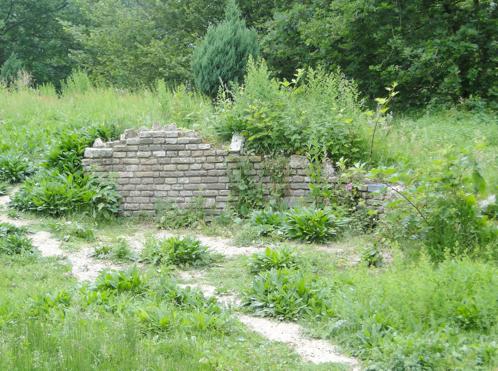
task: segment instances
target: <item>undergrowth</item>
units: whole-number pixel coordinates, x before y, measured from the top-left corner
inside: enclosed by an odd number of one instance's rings
[[[0,223],[0,255],[10,255],[31,254],[34,252],[33,247],[31,240],[27,236],[27,230],[7,223]]]
[[[143,261],[156,265],[168,264],[182,266],[201,266],[209,264],[212,260],[212,255],[208,252],[207,247],[203,246],[200,241],[194,238],[186,237],[169,237],[171,238],[161,239],[149,238],[146,242],[141,255]]]

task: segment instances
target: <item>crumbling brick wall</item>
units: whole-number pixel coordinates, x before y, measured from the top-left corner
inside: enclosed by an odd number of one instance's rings
[[[243,143],[236,140],[230,148],[226,149],[215,148],[212,144],[204,143],[196,132],[180,130],[174,124],[169,126],[151,129],[127,130],[118,141],[104,143],[97,139],[92,148],[86,148],[83,163],[86,169],[99,176],[113,178],[122,197],[122,213],[126,215],[153,213],[158,202],[172,202],[181,208],[193,202],[196,197],[202,197],[207,213],[217,214],[226,208],[230,198],[231,183],[230,174],[241,160],[248,161],[251,166],[250,176],[254,177],[254,183],[262,187],[264,195],[268,197],[275,185],[274,179],[265,172],[265,159],[259,156],[245,156],[241,153],[243,149]],[[286,166],[282,187],[284,199],[291,204],[309,195],[309,164],[304,156],[291,156]],[[334,172],[332,166],[326,164],[324,174],[329,181],[334,182]],[[369,189],[365,188],[365,196]]]

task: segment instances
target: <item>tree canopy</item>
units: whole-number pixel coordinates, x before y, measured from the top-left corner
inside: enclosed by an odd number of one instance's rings
[[[384,94],[384,87],[397,80],[400,92],[398,101],[405,107],[418,107],[432,102],[454,103],[464,99],[481,98],[490,102],[498,101],[498,6],[491,0],[273,0],[239,0],[241,14],[239,22],[257,30],[261,54],[275,75],[289,79],[297,68],[320,66],[331,72],[339,67],[348,77],[356,80],[364,96],[371,99]],[[202,45],[203,38],[213,41],[214,25],[228,27],[224,17],[225,0],[158,1],[149,0],[0,0],[0,60],[1,76],[7,82],[22,68],[31,74],[36,85],[50,82],[57,86],[75,69],[83,69],[98,83],[125,88],[153,85],[159,78],[172,87],[181,83],[192,87],[195,79],[192,69],[195,46]]]

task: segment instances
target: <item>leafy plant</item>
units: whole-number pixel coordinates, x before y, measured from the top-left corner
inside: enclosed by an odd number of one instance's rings
[[[384,263],[384,258],[382,254],[382,252],[379,248],[377,244],[373,244],[364,248],[361,255],[361,261],[369,267],[381,267]]]
[[[135,294],[141,294],[145,292],[148,286],[148,283],[144,276],[140,274],[139,270],[135,267],[125,271],[110,271],[101,273],[97,278],[93,287],[93,290],[98,291],[105,291],[118,294],[125,292],[129,292]]]
[[[328,304],[325,298],[326,289],[317,282],[316,277],[300,271],[286,269],[278,270],[272,270],[263,272],[256,276],[253,281],[250,289],[245,293],[243,305],[253,311],[258,315],[275,317],[283,319],[296,319],[306,315],[313,315],[317,316],[326,314],[328,310]]]
[[[0,255],[9,255],[32,254],[34,253],[32,242],[27,236],[27,230],[7,223],[0,223]]]
[[[303,209],[294,209],[286,213],[284,228],[283,226],[284,233],[287,238],[310,242],[324,242],[339,237],[348,223],[348,219],[339,214],[335,213],[330,209],[301,208]]]
[[[53,169],[53,171],[42,171],[38,173],[36,177],[28,179],[23,185],[21,189],[12,199],[12,206],[19,210],[33,212],[55,216],[59,216],[71,214],[79,212],[85,212],[93,217],[108,218],[117,214],[119,210],[120,197],[116,190],[115,185],[90,175],[75,174],[65,174]]]
[[[293,249],[283,246],[284,247],[273,248],[267,247],[264,252],[253,255],[249,263],[249,268],[251,273],[256,274],[274,269],[297,269],[303,263],[302,259]]]
[[[220,119],[216,129],[222,138],[229,140],[234,133],[239,133],[246,138],[245,148],[258,154],[279,155],[306,154],[310,145],[317,145],[328,158],[335,161],[344,156],[352,161],[365,160],[367,144],[365,129],[366,117],[361,111],[356,87],[339,72],[327,73],[320,69],[298,70],[292,81],[280,81],[271,77],[271,73],[264,62],[249,62],[244,86],[232,92],[231,96],[219,101]]]
[[[18,155],[0,155],[0,182],[17,183],[22,181],[34,173],[34,169],[31,162],[26,158]]]
[[[158,240],[151,238],[147,240],[141,255],[143,261],[156,265],[165,264],[169,264],[183,266],[200,266],[209,264],[211,261],[211,257],[205,246],[203,246],[199,240],[189,237],[171,237],[166,239]]]
[[[0,196],[3,196],[7,194],[7,191],[8,187],[7,183],[3,182],[0,181]]]
[[[53,232],[60,236],[65,241],[69,241],[73,239],[78,239],[86,241],[95,241],[95,235],[94,231],[90,226],[74,221],[68,221],[66,222],[59,222],[49,223],[49,226]]]
[[[251,213],[250,219],[250,223],[256,227],[260,236],[270,236],[280,232],[284,222],[284,216],[282,212],[274,211],[270,209],[266,209],[262,210],[256,210]]]
[[[156,211],[159,218],[159,227],[163,229],[189,228],[196,227],[205,221],[206,213],[204,206],[204,199],[201,197],[196,197],[193,202],[184,207],[179,207],[173,203],[162,203],[157,205],[157,209]]]
[[[126,239],[122,238],[118,238],[116,241],[110,244],[106,244],[96,247],[92,255],[92,256],[103,259],[109,259],[117,261],[131,261],[135,260],[135,255],[133,251],[130,247]]]
[[[91,146],[96,139],[100,138],[106,141],[114,139],[119,136],[120,131],[116,125],[102,125],[98,126],[93,126],[89,128],[74,130],[68,130],[63,132],[59,137],[56,146],[54,146],[48,155],[45,165],[46,169],[58,169],[60,173],[73,174],[83,171],[82,164],[82,159],[86,148]]]
[[[417,254],[422,249],[426,251],[434,262],[440,262],[449,256],[469,255],[474,256],[484,256],[489,246],[496,246],[498,239],[498,231],[493,223],[482,213],[477,200],[485,192],[486,184],[479,171],[475,162],[469,157],[448,152],[446,159],[434,162],[429,174],[422,171],[418,174],[410,173],[406,175],[400,173],[388,175],[390,180],[399,182],[405,180],[409,180],[404,189],[391,188],[399,197],[389,205],[388,212],[383,224],[383,235],[390,240],[402,243],[405,251]],[[375,170],[388,174],[393,171],[387,170]]]
[[[55,312],[60,315],[64,317],[64,311],[71,306],[72,296],[67,290],[63,290],[54,294],[50,293],[45,294],[36,296],[32,301],[28,312],[30,317],[39,317],[47,315],[52,312]]]
[[[252,163],[247,159],[239,159],[229,171],[230,191],[230,206],[241,216],[247,216],[252,210],[262,208],[264,199],[263,196],[263,190],[261,184],[258,184],[254,177],[252,175]]]

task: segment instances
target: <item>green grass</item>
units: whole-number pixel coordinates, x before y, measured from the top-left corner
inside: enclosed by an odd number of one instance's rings
[[[368,268],[362,264],[355,267],[340,267],[341,259],[328,253],[318,252],[310,246],[301,252],[303,263],[298,270],[309,277],[307,286],[300,279],[290,280],[266,276],[254,276],[249,273],[251,258],[243,257],[228,261],[208,272],[209,281],[225,290],[256,297],[261,294],[261,283],[265,283],[267,295],[259,296],[256,305],[248,308],[257,314],[271,316],[295,316],[315,336],[328,339],[342,347],[345,352],[352,353],[373,369],[441,369],[492,370],[498,366],[498,353],[495,346],[498,333],[498,308],[495,303],[498,290],[498,269],[490,263],[474,262],[467,259],[446,261],[437,266],[423,259],[417,262],[408,263],[395,256],[394,262],[383,268]],[[309,300],[310,286],[319,296],[320,301],[309,302],[297,300],[297,292]]]
[[[455,109],[451,109],[433,113],[429,113],[417,118],[402,116],[395,119],[391,128],[387,133],[379,134],[378,138],[385,144],[385,152],[379,152],[381,162],[392,162],[392,158],[399,162],[403,162],[408,166],[422,169],[427,168],[430,162],[443,157],[444,153],[450,148],[466,151],[474,155],[485,178],[489,183],[491,190],[498,185],[498,173],[496,169],[498,162],[498,115],[494,113],[479,113],[465,112]]]
[[[280,344],[268,342],[247,331],[227,313],[207,312],[202,308],[205,299],[200,296],[188,305],[181,304],[176,293],[177,304],[171,302],[171,295],[157,297],[169,279],[152,272],[144,275],[148,289],[142,289],[136,294],[131,294],[126,291],[112,293],[105,306],[105,296],[99,295],[100,303],[91,292],[104,292],[108,287],[78,289],[74,280],[67,277],[67,267],[52,259],[23,258],[0,260],[0,330],[2,337],[0,344],[0,368],[12,370],[38,369],[109,370],[165,369],[194,370],[268,369],[277,370],[299,369],[306,370],[330,370],[332,365],[316,366],[303,364],[295,354],[289,352],[288,348]],[[158,330],[144,325],[143,312],[151,313],[162,301],[172,321],[170,325]],[[62,292],[69,296],[68,303],[48,304],[52,301],[39,299]],[[217,325],[213,327],[205,327],[206,312]],[[42,304],[45,311],[32,311]]]
[[[150,127],[153,123],[168,124],[174,122],[180,127],[194,128],[208,135],[213,110],[209,100],[181,89],[174,93],[163,88],[156,91],[143,90],[135,93],[109,88],[92,88],[85,91],[71,90],[60,96],[41,90],[28,89],[16,91],[0,88],[0,115],[3,135],[0,139],[0,153],[4,152],[29,155],[31,160],[42,159],[58,140],[57,134],[63,129],[87,127],[96,124],[115,125],[119,128],[136,127]]]

